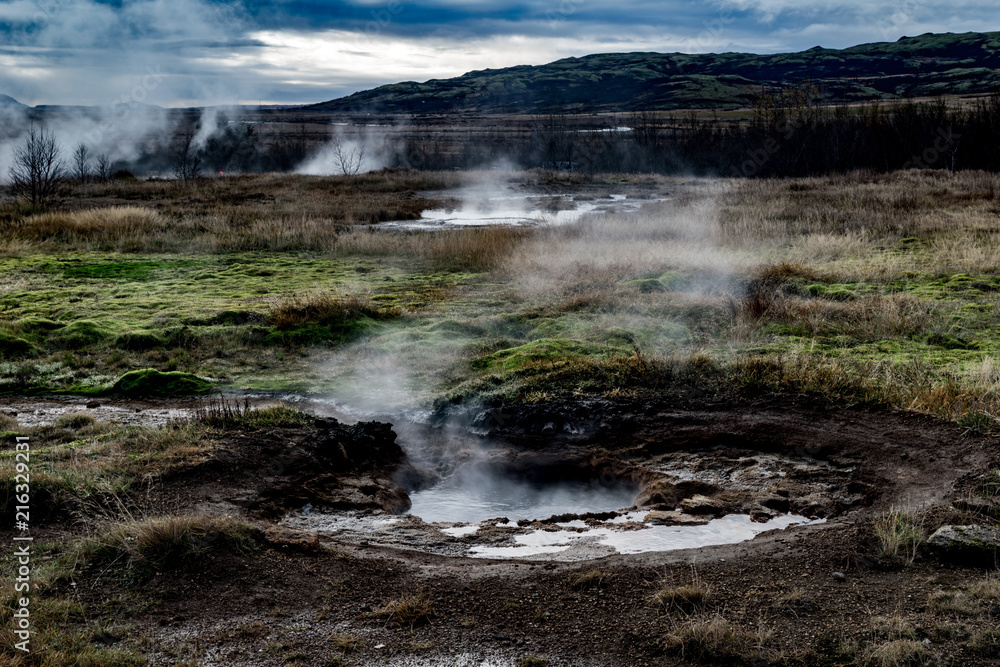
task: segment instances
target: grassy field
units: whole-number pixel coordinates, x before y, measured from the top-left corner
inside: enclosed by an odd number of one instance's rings
[[[636,215],[593,214],[576,225],[538,229],[479,229],[435,233],[380,232],[367,225],[394,217],[413,217],[432,200],[418,193],[463,184],[458,174],[381,173],[352,178],[247,177],[189,184],[135,182],[81,188],[52,211],[0,206],[0,389],[7,395],[108,392],[130,371],[182,372],[205,378],[217,389],[320,391],[381,409],[451,403],[520,404],[593,397],[624,400],[782,390],[922,411],[962,423],[968,430],[995,431],[1000,418],[1000,179],[995,174],[910,171],[886,176],[852,175],[794,180],[721,181],[529,173],[514,177],[514,186],[547,191],[618,191],[624,188],[671,191],[669,202],[649,203]],[[281,407],[253,414],[213,415],[159,429],[96,423],[89,416],[67,415],[53,425],[29,429],[0,414],[0,433],[30,435],[33,513],[78,523],[72,535],[53,534],[35,545],[35,640],[47,650],[28,659],[10,652],[13,637],[5,633],[3,657],[16,665],[143,665],[141,641],[152,641],[129,621],[158,603],[139,594],[144,577],[199,553],[245,553],[259,547],[239,519],[149,516],[149,490],[159,477],[213,455],[234,418],[260,429],[309,421],[306,416]],[[80,574],[111,569],[132,578],[96,607],[84,605],[68,586]],[[728,633],[727,627],[678,626],[669,641],[693,647],[697,633]],[[15,451],[1,451],[5,511],[10,512]],[[658,603],[665,607],[691,603],[691,594],[664,591]],[[878,529],[897,552],[907,551],[893,533],[898,521]],[[107,636],[147,637],[117,650]],[[3,607],[4,632],[10,627],[10,600]],[[862,664],[902,664],[875,657]]]
[[[456,230],[431,234],[376,230],[364,223],[410,214],[429,204],[419,189],[455,186],[459,176],[389,172],[350,179],[247,177],[180,185],[140,182],[87,187],[56,210],[35,213],[8,203],[0,215],[5,229],[0,254],[0,386],[7,394],[103,391],[125,372],[146,368],[194,373],[224,388],[355,392],[356,377],[391,374],[405,384],[409,401],[476,400],[520,402],[585,395],[633,396],[666,390],[735,391],[756,387],[817,391],[849,399],[885,402],[990,428],[998,415],[997,296],[1000,286],[998,178],[989,174],[910,171],[887,176],[851,175],[813,179],[737,181],[523,174],[516,186],[566,192],[588,188],[656,187],[676,193],[670,201],[646,205],[639,214],[595,214],[568,228]]]

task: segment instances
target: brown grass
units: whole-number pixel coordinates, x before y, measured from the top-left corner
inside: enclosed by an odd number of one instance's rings
[[[433,605],[428,594],[424,591],[416,594],[401,597],[387,603],[374,612],[373,616],[385,618],[388,623],[411,628],[428,623],[434,614]]]
[[[654,601],[659,608],[668,611],[675,610],[688,613],[704,609],[710,598],[710,589],[699,581],[691,584],[664,588],[654,593]]]
[[[251,551],[255,546],[250,526],[232,519],[192,515],[185,515],[123,522],[116,525],[84,546],[86,555],[99,562],[122,563],[129,567],[138,566],[148,569],[166,569],[180,567],[193,561],[208,551],[227,550],[238,553]]]
[[[326,293],[292,295],[273,305],[267,315],[267,321],[278,329],[287,329],[311,324],[330,325],[341,325],[365,317],[377,320],[391,319],[400,315],[400,310],[373,306],[365,297],[353,296],[341,297]]]
[[[937,658],[929,648],[921,642],[913,639],[897,639],[886,642],[862,652],[860,664],[866,667],[918,667],[937,664]]]
[[[908,564],[912,564],[916,557],[919,549],[926,539],[926,533],[918,517],[911,512],[901,508],[894,508],[875,519],[873,529],[882,556]]]
[[[572,588],[579,589],[587,589],[600,586],[608,575],[605,571],[596,568],[579,572],[574,574],[569,577],[569,583]]]
[[[753,663],[758,660],[767,665],[768,652],[766,645],[772,633],[761,625],[754,632],[732,623],[723,617],[717,615],[706,618],[694,618],[673,628],[666,636],[665,647],[668,652],[680,655],[685,660],[708,663],[734,664]]]
[[[500,228],[451,230],[436,234],[385,232],[367,227],[374,223],[418,218],[423,210],[440,206],[442,202],[417,196],[414,190],[458,187],[465,177],[451,173],[427,173],[391,170],[349,177],[324,177],[252,175],[200,180],[187,183],[155,181],[119,182],[78,186],[73,198],[64,201],[61,209],[37,214],[12,205],[0,206],[0,253],[11,255],[40,251],[85,251],[211,253],[245,251],[318,252],[335,256],[363,255],[425,260],[440,268],[460,270],[483,270],[501,263],[531,230]]]

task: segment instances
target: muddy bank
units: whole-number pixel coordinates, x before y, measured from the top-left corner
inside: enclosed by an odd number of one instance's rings
[[[777,398],[687,405],[625,405],[609,403],[531,407],[505,413],[501,419],[487,409],[438,416],[429,422],[361,422],[348,426],[329,418],[317,419],[311,426],[222,434],[211,459],[174,474],[163,486],[169,508],[222,514],[242,513],[322,535],[341,543],[416,550],[441,555],[579,561],[623,553],[687,548],[746,540],[764,531],[844,519],[856,521],[893,505],[924,506],[946,499],[959,479],[985,464],[982,442],[934,419],[882,410],[866,410],[801,399]],[[463,493],[521,490],[577,489],[561,506],[539,502],[537,512],[517,515],[500,504],[487,504],[482,516],[447,518],[411,514],[411,498],[447,487],[471,479]],[[613,504],[596,512],[586,503],[614,489]],[[445,500],[462,504],[462,494]],[[470,494],[466,506],[479,500]]]
[[[160,484],[161,511],[237,514],[266,527],[318,528],[309,521],[335,521],[333,528],[294,533],[269,530],[265,545],[252,554],[209,552],[187,568],[160,572],[144,585],[149,607],[133,621],[146,640],[151,664],[171,664],[183,655],[207,665],[275,666],[288,664],[517,665],[523,658],[546,656],[549,665],[858,664],[867,659],[864,651],[887,642],[881,618],[900,618],[932,660],[947,664],[986,664],[978,647],[993,623],[988,613],[958,618],[932,604],[984,577],[986,571],[919,553],[911,565],[880,554],[868,519],[882,508],[906,502],[922,506],[928,527],[977,521],[966,507],[975,473],[997,465],[994,443],[935,420],[903,413],[838,406],[786,396],[757,401],[632,406],[598,404],[527,409],[491,432],[469,433],[451,419],[435,424],[340,423],[326,418],[297,427],[221,431],[211,456],[176,470]],[[634,484],[642,518],[628,512],[584,513],[513,521],[500,517],[473,525],[424,522],[394,503],[464,469],[537,480],[623,478]],[[628,554],[591,542],[539,557],[472,558],[474,548],[504,549],[517,544],[518,536],[603,529],[611,521],[622,534],[646,529],[648,515],[701,527],[754,510],[774,512],[773,525],[797,510],[825,520],[776,531],[759,521],[757,537],[740,543]],[[742,635],[698,659],[686,654],[676,638],[701,621],[767,631],[759,636]],[[675,610],[657,601],[661,591],[687,585],[705,591],[705,601],[693,609]],[[421,612],[414,621],[395,621],[391,611],[403,602],[419,605]],[[96,601],[106,590],[80,579],[80,599]],[[573,425],[554,434],[546,425],[560,419]]]

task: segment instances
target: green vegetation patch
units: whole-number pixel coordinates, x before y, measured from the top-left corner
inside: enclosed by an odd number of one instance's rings
[[[542,338],[516,347],[501,350],[479,358],[472,362],[475,368],[492,372],[517,370],[541,364],[553,364],[577,361],[588,358],[605,358],[618,354],[628,354],[628,349],[605,346],[599,346],[574,340]]]
[[[195,375],[178,371],[164,372],[153,369],[130,371],[117,380],[111,389],[111,392],[130,396],[152,396],[161,397],[183,395],[205,394],[213,389],[212,383]]]
[[[49,340],[57,347],[71,349],[91,348],[109,341],[113,336],[111,326],[89,320],[79,320],[69,324],[62,328],[55,331],[49,336]]]
[[[281,404],[262,408],[253,408],[246,404],[242,405],[223,400],[210,406],[199,415],[200,421],[209,426],[217,428],[237,428],[250,429],[292,427],[310,424],[315,421],[314,417],[304,412]]]
[[[31,343],[24,339],[13,335],[9,332],[0,330],[0,359],[14,359],[34,355],[37,351],[35,347]]]
[[[64,277],[70,278],[106,281],[110,280],[126,282],[140,282],[149,280],[155,272],[190,267],[201,266],[205,262],[198,260],[108,260],[93,262],[69,264],[62,269]]]

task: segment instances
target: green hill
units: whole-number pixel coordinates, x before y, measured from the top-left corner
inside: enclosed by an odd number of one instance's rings
[[[504,112],[509,113],[623,111],[644,109],[731,108],[748,106],[763,87],[816,86],[825,101],[834,102],[993,92],[1000,88],[1000,33],[995,33],[931,34],[902,38],[896,42],[865,44],[841,50],[817,47],[798,53],[760,55],[741,53],[703,54],[661,53],[616,53],[564,59],[540,66],[523,66],[470,72],[457,78],[392,84],[304,108],[324,112],[438,113],[455,112]]]

